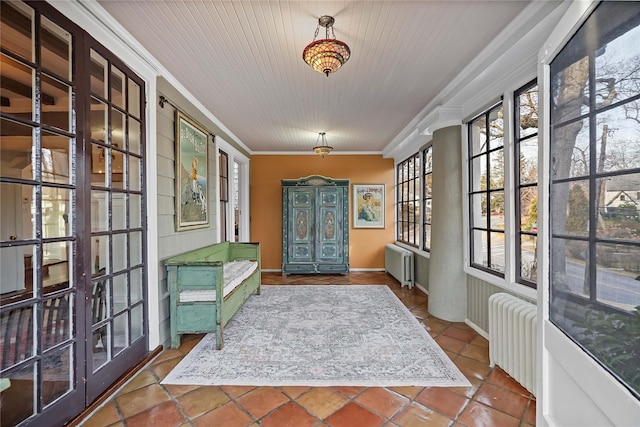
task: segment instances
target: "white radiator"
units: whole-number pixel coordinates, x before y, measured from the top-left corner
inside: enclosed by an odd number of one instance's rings
[[[407,286],[412,289],[413,285],[413,252],[393,244],[387,244],[385,247],[385,270],[399,281],[402,287]]]
[[[535,395],[536,389],[537,307],[532,304],[506,293],[495,293],[489,299],[489,346],[490,366],[498,365],[530,392]]]

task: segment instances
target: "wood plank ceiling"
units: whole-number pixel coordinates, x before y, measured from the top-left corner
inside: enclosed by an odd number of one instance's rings
[[[338,152],[381,152],[400,131],[497,35],[524,9],[528,1],[244,1],[167,1],[98,0],[100,4],[252,152],[310,152],[319,132],[326,132],[328,143]],[[302,61],[302,50],[313,38],[320,15],[335,16],[334,35],[351,47],[352,57],[341,69],[328,77],[313,70]]]

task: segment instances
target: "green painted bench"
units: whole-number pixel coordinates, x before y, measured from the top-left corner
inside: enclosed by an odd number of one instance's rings
[[[238,310],[253,293],[260,294],[261,276],[259,243],[222,242],[169,258],[164,263],[167,270],[167,277],[170,294],[170,308],[171,348],[177,348],[180,344],[180,335],[185,334],[215,332],[217,349],[223,349],[223,329]]]

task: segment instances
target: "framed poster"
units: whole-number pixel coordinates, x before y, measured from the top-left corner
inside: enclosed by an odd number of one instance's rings
[[[175,175],[176,187],[176,231],[192,229],[209,227],[209,216],[207,200],[208,192],[208,132],[181,112],[176,110],[175,126],[176,148],[176,171]]]
[[[385,228],[385,184],[354,184],[353,187],[353,228]]]

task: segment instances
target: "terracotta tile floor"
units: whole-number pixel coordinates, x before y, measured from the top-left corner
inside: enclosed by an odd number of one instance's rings
[[[390,427],[437,426],[470,427],[525,427],[535,425],[535,398],[500,369],[488,367],[488,342],[465,324],[444,321],[429,315],[427,311],[427,297],[416,289],[401,288],[395,279],[383,272],[361,272],[340,276],[284,276],[279,273],[263,273],[262,281],[264,285],[287,284],[387,284],[429,332],[471,382],[472,387],[430,388],[416,387],[295,387],[193,386],[159,385],[161,381],[170,371],[199,341],[201,335],[184,336],[179,349],[168,349],[162,353],[81,425],[87,426],[196,426],[219,427],[257,426],[274,427],[370,427],[381,426]]]

